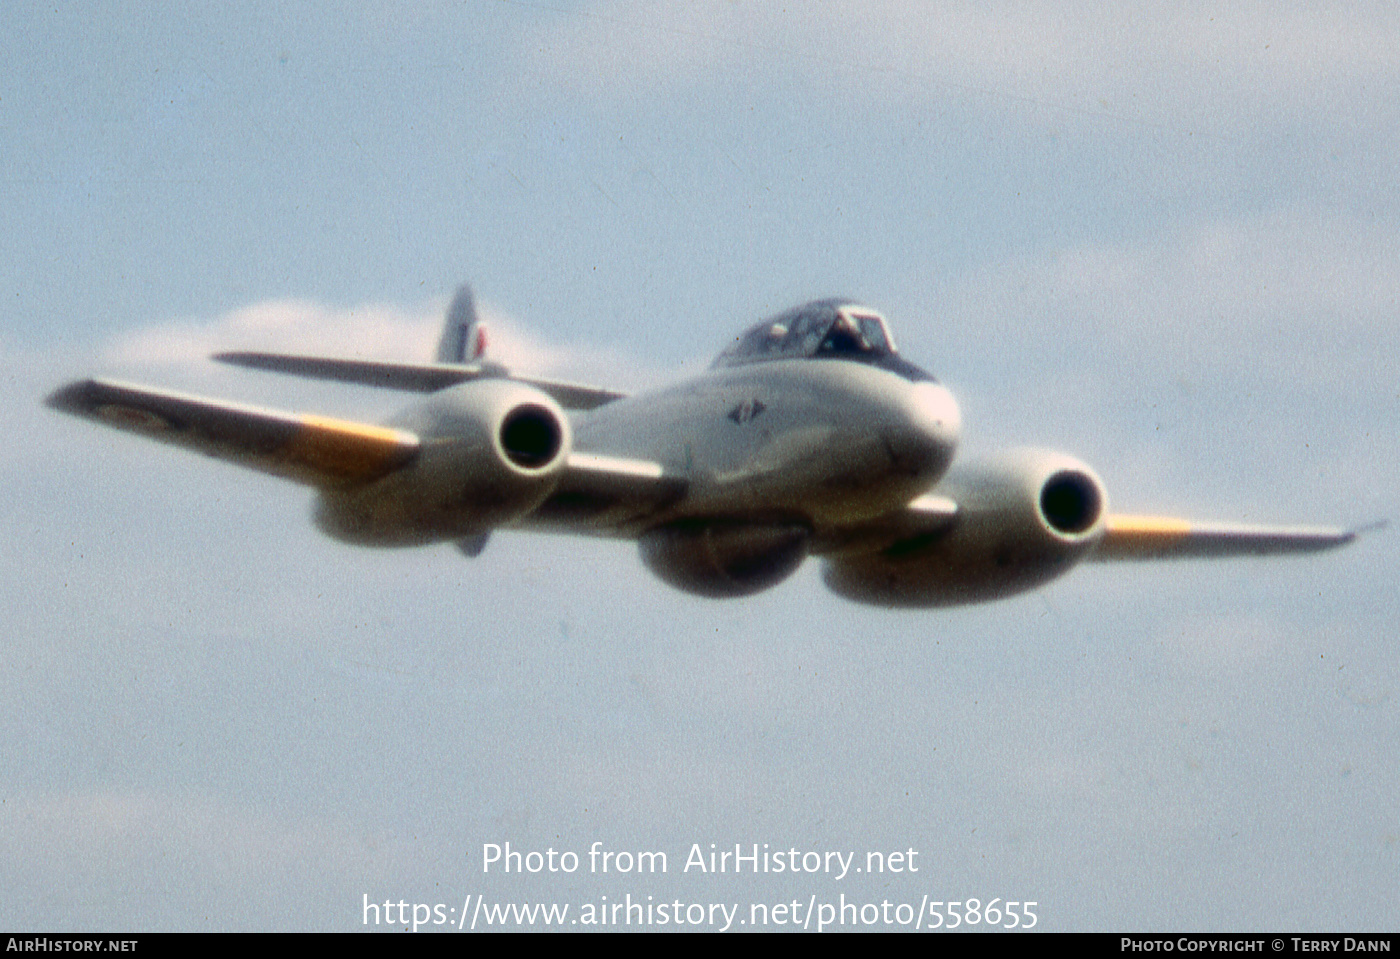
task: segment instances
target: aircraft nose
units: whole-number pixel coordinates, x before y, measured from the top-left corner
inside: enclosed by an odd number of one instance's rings
[[[951,392],[941,385],[922,381],[912,387],[910,400],[911,418],[919,428],[935,441],[939,446],[946,449],[950,458],[960,438],[961,419],[959,407]]]
[[[960,437],[961,419],[958,404],[948,389],[933,382],[920,382],[912,385],[903,405],[904,435],[892,444],[900,453],[899,458],[912,469],[922,474],[933,474],[932,480],[941,475],[951,462]]]
[[[958,404],[948,389],[936,383],[922,382],[913,385],[911,405],[916,409],[916,416],[931,433],[950,445],[955,445],[960,434],[961,420]]]

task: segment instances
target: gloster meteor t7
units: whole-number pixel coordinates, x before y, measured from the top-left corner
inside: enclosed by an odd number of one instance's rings
[[[636,540],[645,564],[668,584],[713,598],[753,594],[781,582],[810,556],[821,558],[826,585],[845,598],[885,606],[937,606],[997,599],[1039,586],[1084,561],[1302,553],[1342,546],[1357,535],[1344,529],[1199,524],[1178,519],[1112,514],[1102,482],[1087,465],[1063,453],[1021,448],[977,462],[954,462],[960,431],[959,409],[949,390],[898,353],[884,317],[863,305],[839,299],[813,302],[763,321],[742,333],[702,376],[634,397],[603,389],[513,374],[483,357],[484,338],[469,289],[463,288],[450,306],[435,363],[407,364],[256,353],[221,353],[216,359],[246,367],[427,394],[382,426],[268,410],[102,379],[72,382],[48,398],[54,408],[313,486],[319,493],[315,522],[335,539],[369,546],[411,546],[447,542],[476,557],[496,530],[526,529]]]

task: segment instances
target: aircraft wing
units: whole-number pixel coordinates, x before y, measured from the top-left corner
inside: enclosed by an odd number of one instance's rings
[[[1310,526],[1272,526],[1214,523],[1199,523],[1165,517],[1113,514],[1105,518],[1105,535],[1088,559],[1101,561],[1258,556],[1326,550],[1352,542],[1360,531]]]
[[[414,392],[432,393],[461,383],[484,378],[506,378],[535,387],[550,396],[566,409],[589,410],[624,397],[624,393],[568,382],[513,375],[500,365],[491,363],[456,364],[452,363],[396,363],[252,352],[224,352],[213,356],[216,361],[267,371]]]
[[[282,477],[324,488],[345,488],[377,479],[411,462],[419,454],[420,440],[414,434],[393,428],[310,415],[281,412],[114,381],[94,379],[71,383],[49,396],[46,403],[52,408]]]
[[[1104,518],[1104,536],[1085,559],[1096,561],[1118,561],[1261,556],[1322,551],[1347,545],[1363,532],[1386,525],[1382,523],[1355,530],[1316,526],[1278,526],[1223,523],[1202,523],[1167,517],[1111,514]],[[860,527],[847,542],[837,542],[837,547],[858,546],[864,541],[877,542],[891,557],[916,552],[945,534],[960,515],[956,502],[945,496],[927,494],[912,501],[905,509]]]

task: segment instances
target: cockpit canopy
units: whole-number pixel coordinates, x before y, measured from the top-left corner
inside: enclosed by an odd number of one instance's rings
[[[927,372],[899,357],[884,318],[876,311],[844,299],[830,299],[812,302],[772,317],[748,329],[713,362],[712,368],[732,367],[771,361],[802,359],[833,359],[855,361],[879,367],[914,382],[934,380]]]
[[[735,344],[721,354],[714,363],[718,368],[772,360],[810,358],[846,358],[874,362],[895,354],[895,348],[884,319],[873,310],[837,298],[809,303],[765,320],[744,332]]]

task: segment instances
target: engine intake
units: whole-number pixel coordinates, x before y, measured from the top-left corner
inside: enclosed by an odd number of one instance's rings
[[[1092,528],[1102,513],[1103,498],[1100,485],[1094,477],[1077,470],[1065,470],[1050,477],[1042,486],[1039,501],[1040,513],[1047,524],[1057,532],[1067,535],[1082,534]]]
[[[523,469],[535,470],[546,467],[556,459],[563,445],[564,435],[562,420],[547,408],[531,404],[523,404],[511,410],[502,421],[499,436],[501,447],[510,461]]]
[[[473,381],[436,393],[428,403],[413,408],[391,424],[415,432],[423,442],[419,456],[411,465],[363,488],[324,494],[316,518],[328,534],[352,542],[371,545],[411,545],[480,535],[532,512],[552,493],[562,475],[573,443],[568,419],[553,398],[530,386],[503,378]]]

